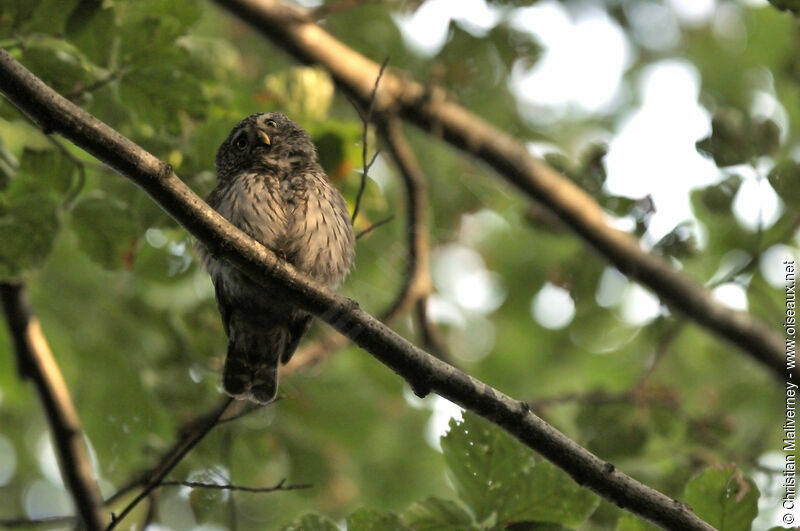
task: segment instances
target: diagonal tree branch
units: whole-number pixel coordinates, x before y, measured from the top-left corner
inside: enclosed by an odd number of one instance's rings
[[[405,379],[419,396],[434,392],[495,423],[568,473],[577,483],[591,489],[621,507],[664,527],[689,530],[713,530],[686,506],[628,476],[579,445],[532,413],[525,403],[510,397],[412,345],[384,324],[360,309],[354,301],[337,295],[296,270],[220,216],[180,180],[171,167],[56,93],[4,51],[0,49],[0,89],[7,98],[49,133],[59,133],[130,179],[150,195],[162,208],[221,259],[225,259],[256,281],[277,291],[287,302],[316,315],[352,340]]]
[[[533,158],[521,143],[447,98],[441,89],[428,89],[407,76],[385,71],[374,104],[374,117],[379,120],[382,113],[397,113],[405,119],[491,166],[497,173],[529,197],[552,210],[561,220],[622,272],[651,289],[663,300],[703,326],[738,346],[783,379],[787,377],[782,338],[761,321],[746,313],[729,309],[715,300],[709,290],[676,270],[662,258],[645,252],[635,238],[610,226],[601,207],[578,187],[541,161]],[[318,26],[305,10],[288,5],[278,0],[214,0],[220,5],[251,25],[303,63],[320,65],[331,74],[338,86],[363,105],[367,104],[380,66],[342,43]],[[793,378],[800,378],[800,370],[792,369]]]
[[[75,504],[78,513],[88,531],[103,530],[108,519],[83,437],[80,421],[62,375],[43,334],[38,320],[32,313],[22,284],[0,282],[0,297],[14,348],[21,377],[32,380],[45,410],[62,476]]]

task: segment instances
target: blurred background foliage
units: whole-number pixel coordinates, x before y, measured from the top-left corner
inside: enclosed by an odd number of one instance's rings
[[[542,61],[549,44],[526,29],[522,12],[533,2],[469,2],[493,13],[484,28],[459,17],[445,17],[439,46],[422,50],[409,39],[408,21],[442,1],[310,2],[323,26],[356,50],[431,85],[442,86],[463,105],[516,136],[596,198],[613,220],[700,283],[719,290],[720,297],[782,330],[782,260],[797,255],[800,107],[798,31],[794,18],[761,1],[706,0],[706,18],[686,17],[678,0],[570,0],[535,3],[577,21],[591,13],[620,32],[628,55],[613,102],[591,113],[574,105],[551,110],[528,102],[516,78]],[[457,365],[514,397],[529,400],[539,414],[580,443],[647,484],[690,503],[711,524],[734,530],[773,526],[782,494],[783,389],[766,370],[734,348],[661,305],[652,295],[629,282],[548,215],[475,163],[426,134],[406,129],[429,180],[434,292],[428,306]],[[197,263],[191,238],[138,189],[59,137],[46,137],[5,100],[0,105],[0,278],[23,278],[80,413],[104,493],[111,494],[136,472],[148,467],[176,438],[181,425],[217,404],[225,342],[208,277]],[[308,490],[258,494],[163,488],[153,529],[336,529],[346,521],[350,529],[484,529],[538,522],[550,529],[649,529],[648,525],[577,487],[556,469],[478,419],[448,420],[457,410],[439,398],[416,399],[397,377],[360,350],[349,347],[282,381],[280,403],[215,429],[174,472],[171,477],[264,487],[285,479],[314,486]],[[352,207],[359,181],[362,129],[358,115],[322,69],[299,67],[279,50],[210,2],[164,2],[152,0],[1,0],[0,44],[53,88],[169,163],[202,196],[214,186],[213,154],[236,120],[255,111],[283,109],[308,129],[317,143],[323,165]],[[712,181],[693,181],[681,192],[691,211],[670,230],[654,231],[650,222],[660,213],[649,194],[621,194],[608,186],[607,147],[644,99],[636,83],[663,61],[677,61],[699,79],[698,101],[705,113],[705,134],[679,131],[714,168]],[[5,327],[0,332],[0,518],[61,516],[72,511],[55,464],[44,418],[31,386],[18,379]],[[378,314],[400,288],[406,267],[403,186],[389,159],[380,155],[366,188],[357,230],[395,213],[397,218],[358,241],[356,269],[342,292]],[[406,337],[417,338],[410,318],[394,323]],[[759,211],[755,224],[746,219],[742,202]],[[125,523],[133,528],[144,518],[145,505]],[[637,177],[647,188],[656,184],[646,172]],[[768,216],[759,204],[764,196],[773,202]]]

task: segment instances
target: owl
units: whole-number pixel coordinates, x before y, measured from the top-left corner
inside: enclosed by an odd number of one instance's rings
[[[235,126],[216,154],[217,185],[207,198],[208,204],[233,224],[298,269],[331,289],[338,287],[349,273],[354,257],[354,232],[345,200],[329,180],[319,164],[315,147],[306,131],[280,112],[254,114],[245,118]],[[206,247],[199,246],[201,259],[213,282],[219,310],[228,339],[227,352],[222,379],[224,390],[233,397],[263,403],[272,401],[277,393],[279,364],[288,362],[310,324],[311,316],[281,299],[277,292],[257,284],[226,261],[215,258]]]

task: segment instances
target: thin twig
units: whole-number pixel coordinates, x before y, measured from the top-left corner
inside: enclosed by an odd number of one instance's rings
[[[357,240],[364,236],[368,234],[379,227],[392,221],[396,217],[393,215],[389,216],[370,225],[370,226],[356,234],[356,240]]]
[[[374,152],[371,159],[367,162],[368,144],[368,131],[369,125],[372,119],[374,104],[379,84],[389,60],[388,56],[382,62],[371,93],[368,106],[366,113],[362,113],[360,109],[357,105],[355,107],[362,122],[363,129],[362,138],[362,163],[363,165],[360,183],[356,198],[355,204],[351,219],[354,224],[358,214],[363,194],[365,190],[369,170],[374,163],[379,153],[379,149]]]
[[[119,69],[108,74],[108,75],[82,87],[78,87],[66,97],[71,101],[75,102],[83,95],[97,90],[119,79],[128,69]]]
[[[252,493],[265,493],[283,490],[284,491],[307,489],[314,487],[310,484],[295,484],[285,485],[286,479],[282,479],[279,483],[270,487],[252,487],[228,484],[223,484],[189,481],[170,480],[161,482],[159,486],[183,486],[193,488],[200,488],[216,490],[221,490],[236,491]]]
[[[148,481],[143,489],[123,510],[119,515],[112,515],[112,520],[105,531],[110,531],[116,527],[143,499],[147,498],[151,491],[157,488],[163,480],[196,445],[217,425],[219,420],[233,402],[233,398],[227,398],[222,405],[208,416],[203,418],[198,430],[182,440],[182,444],[177,447],[175,452],[171,454],[162,467]]]
[[[84,440],[80,421],[61,372],[54,358],[37,318],[33,315],[22,284],[0,282],[0,296],[5,313],[7,325],[14,344],[20,376],[31,379],[40,398],[47,417],[62,476],[85,526],[90,531],[103,529],[107,521],[102,499]]]

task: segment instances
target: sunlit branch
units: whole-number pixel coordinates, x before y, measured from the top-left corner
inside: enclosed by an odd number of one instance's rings
[[[628,476],[579,445],[532,413],[526,403],[512,398],[414,346],[385,325],[359,308],[358,303],[327,290],[280,259],[273,253],[238,229],[212,209],[175,174],[172,168],[119,133],[56,93],[4,51],[0,49],[0,89],[12,103],[34,119],[44,131],[61,134],[135,183],[214,254],[219,259],[228,261],[255,281],[272,289],[288,303],[316,315],[363,348],[406,380],[419,397],[434,392],[502,427],[526,445],[566,471],[577,483],[593,490],[617,505],[664,527],[691,530],[709,530],[713,529],[686,506]],[[167,474],[160,474],[147,485],[157,485]],[[216,423],[216,418],[208,424],[209,431]]]
[[[64,482],[71,495],[83,524],[90,531],[103,529],[108,519],[103,507],[103,502],[91,464],[79,418],[60,370],[54,358],[37,318],[33,315],[22,284],[0,282],[0,296],[18,365],[20,376],[32,381],[41,400],[50,428],[54,448]]]

